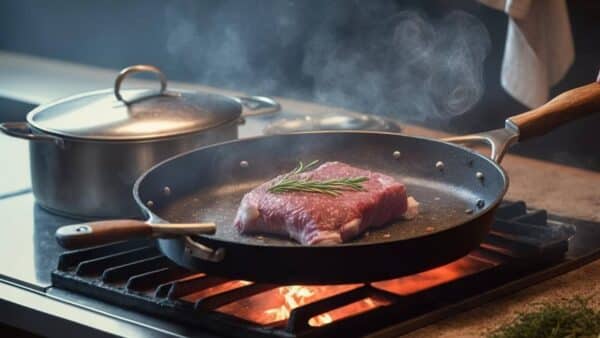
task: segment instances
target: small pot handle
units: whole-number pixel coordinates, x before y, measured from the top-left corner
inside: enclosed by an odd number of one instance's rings
[[[204,234],[213,234],[217,228],[214,223],[167,224],[151,224],[141,220],[125,219],[113,220],[99,221],[68,225],[58,228],[55,234],[56,240],[63,248],[70,249],[74,249],[104,244],[116,241],[148,237],[167,237],[181,235]]]
[[[147,72],[157,74],[158,78],[160,82],[160,91],[161,95],[166,89],[167,85],[167,80],[165,75],[159,68],[152,65],[147,65],[141,64],[139,65],[135,65],[122,69],[119,74],[115,80],[114,89],[114,94],[117,100],[128,103],[122,96],[120,93],[120,90],[122,83],[127,76],[131,74],[143,72]]]
[[[251,96],[249,97],[238,97],[234,98],[243,106],[242,116],[254,116],[274,113],[281,110],[281,105],[277,102],[271,98],[267,97],[259,96]]]
[[[507,119],[507,125],[517,129],[519,133],[519,141],[543,135],[557,127],[572,121],[600,111],[600,83],[593,83],[576,88],[563,93],[541,106],[530,111],[511,117]]]
[[[32,132],[30,127],[27,122],[4,122],[0,124],[0,132],[10,136],[29,140],[34,141],[41,141],[52,142],[58,145],[62,145],[63,141],[61,138],[45,134],[37,134]]]

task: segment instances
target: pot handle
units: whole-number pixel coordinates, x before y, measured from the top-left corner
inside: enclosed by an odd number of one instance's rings
[[[540,107],[524,113],[511,117],[506,120],[507,126],[517,129],[519,134],[519,141],[543,135],[557,127],[572,121],[600,111],[600,83],[593,83],[564,92]]]
[[[30,127],[27,122],[4,122],[0,124],[0,132],[10,136],[29,140],[34,141],[43,141],[52,142],[58,145],[62,145],[63,141],[61,138],[45,134],[36,134],[32,132]]]
[[[238,101],[243,107],[242,116],[254,116],[275,113],[281,110],[281,106],[278,102],[273,99],[268,97],[258,96],[251,96],[247,97],[235,97],[236,101]]]
[[[114,94],[117,100],[121,101],[127,104],[128,102],[124,99],[120,93],[120,89],[123,81],[128,75],[136,73],[145,72],[153,73],[157,75],[160,82],[160,91],[161,95],[166,89],[167,85],[167,80],[165,75],[159,68],[152,65],[138,64],[140,65],[135,65],[122,69],[119,74],[115,80],[114,89]]]
[[[125,219],[118,220],[109,220],[67,225],[58,228],[55,235],[57,241],[64,249],[75,249],[104,244],[116,241],[148,237],[170,237],[180,235],[213,234],[216,230],[215,223],[163,224],[152,224],[141,220]]]

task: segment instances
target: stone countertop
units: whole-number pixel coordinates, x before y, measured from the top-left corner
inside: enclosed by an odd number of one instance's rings
[[[594,296],[589,304],[596,309],[600,309],[600,259],[580,268],[523,290],[511,295],[453,316],[408,334],[403,337],[418,338],[424,338],[433,337],[437,338],[472,337],[480,337],[500,326],[513,320],[518,313],[533,308],[534,304],[544,302],[553,302],[578,295],[584,297]]]

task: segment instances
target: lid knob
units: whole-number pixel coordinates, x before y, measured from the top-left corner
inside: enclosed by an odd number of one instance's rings
[[[114,90],[114,94],[117,100],[127,103],[129,103],[121,96],[120,91],[121,85],[125,78],[130,74],[138,73],[143,72],[147,72],[157,74],[161,86],[160,91],[161,94],[166,90],[167,82],[166,76],[164,74],[159,68],[151,65],[138,64],[140,65],[136,65],[130,66],[121,70],[115,81]]]

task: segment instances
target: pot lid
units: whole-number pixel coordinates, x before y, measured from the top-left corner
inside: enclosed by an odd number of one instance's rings
[[[140,140],[179,135],[208,129],[238,119],[243,111],[239,101],[232,97],[188,91],[166,91],[167,84],[165,76],[158,68],[148,65],[135,65],[122,70],[116,79],[114,89],[87,93],[63,99],[48,105],[40,106],[27,115],[27,120],[33,127],[48,133],[75,138],[102,140]],[[161,85],[160,91],[144,90],[120,90],[121,84],[127,75],[139,72],[150,72],[158,75]]]
[[[298,132],[311,131],[342,130],[362,130],[375,131],[400,132],[401,128],[396,122],[385,118],[372,115],[346,112],[344,113],[327,114],[318,116],[312,115],[302,116],[277,120],[266,127],[264,133],[268,135],[275,134],[282,134]]]

